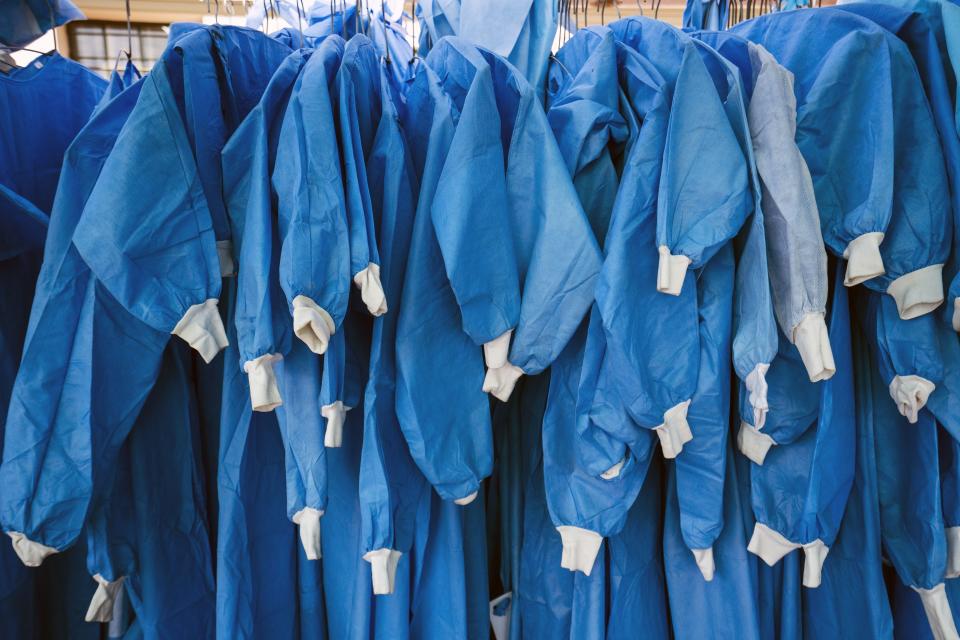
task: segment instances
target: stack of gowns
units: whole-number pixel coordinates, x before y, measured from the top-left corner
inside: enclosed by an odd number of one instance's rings
[[[0,523],[11,539],[3,564],[3,637],[31,637],[38,589],[19,563],[48,570],[86,552],[86,567],[72,566],[68,621],[104,622],[129,638],[391,637],[502,638],[738,637],[958,637],[951,610],[960,571],[960,374],[958,240],[960,154],[950,47],[960,24],[950,5],[860,5],[772,14],[723,31],[684,31],[641,17],[579,30],[548,60],[557,20],[553,2],[418,3],[423,39],[418,57],[402,36],[402,10],[317,3],[308,14],[281,6],[308,28],[269,35],[238,27],[173,25],[169,45],[148,76],[116,72],[107,86],[57,55],[0,79],[32,88],[3,95],[53,108],[37,81],[58,68],[90,105],[65,107],[61,127],[30,128],[4,122],[4,131],[45,135],[42,144],[11,136],[1,185],[5,301],[2,401],[6,419],[0,481]],[[688,25],[713,29],[726,20],[705,3]]]

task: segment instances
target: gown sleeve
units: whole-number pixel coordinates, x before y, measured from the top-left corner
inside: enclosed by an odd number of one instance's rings
[[[691,41],[684,46],[681,66],[674,90],[658,197],[656,244],[659,258],[656,286],[659,292],[679,296],[688,269],[700,269],[720,247],[738,233],[750,209],[748,201],[750,194],[746,162],[709,73]]]
[[[213,225],[191,149],[163,63],[145,80],[137,106],[124,127],[102,172],[110,178],[98,181],[84,209],[85,214],[75,229],[74,245],[103,286],[134,316],[154,329],[182,337],[208,362],[226,345],[226,335],[217,307],[221,283],[221,271]]]
[[[293,333],[314,353],[323,355],[345,318],[350,290],[350,239],[345,209],[339,159],[327,75],[319,50],[304,67],[294,86],[280,128],[276,162],[272,176],[272,183],[277,194],[278,234],[280,239],[279,266],[280,285],[293,318]]]
[[[807,165],[796,144],[796,100],[793,88],[793,75],[777,63],[773,56],[759,45],[750,45],[751,56],[759,67],[748,113],[757,168],[762,182],[762,201],[769,259],[769,268],[775,313],[781,329],[790,342],[796,345],[811,380],[818,381],[832,375],[833,361],[824,318],[827,298],[827,264],[813,184]]]

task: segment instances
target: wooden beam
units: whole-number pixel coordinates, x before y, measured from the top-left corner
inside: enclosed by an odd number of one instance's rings
[[[189,21],[200,22],[207,14],[207,0],[131,0],[131,14],[134,21],[165,24],[177,21]],[[591,0],[587,15],[581,15],[581,23],[600,24],[601,7],[603,10],[603,22],[608,23],[622,17],[639,15],[654,16],[654,0],[607,0],[604,7],[604,0]],[[124,0],[74,0],[89,19],[122,22],[126,19]],[[681,0],[661,0],[658,17],[670,23],[679,25],[685,2]],[[235,15],[244,15],[247,4],[238,0],[232,0]],[[225,7],[228,0],[221,0],[221,16],[231,15]],[[412,1],[407,4],[412,11]]]

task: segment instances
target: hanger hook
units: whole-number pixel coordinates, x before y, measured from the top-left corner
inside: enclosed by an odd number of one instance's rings
[[[59,52],[57,33],[56,21],[56,17],[54,8],[52,0],[47,0],[47,6],[48,6],[51,28],[54,45],[54,49]]]
[[[302,49],[304,45],[303,16],[304,18],[305,9],[302,4],[302,0],[297,0],[297,14],[299,37],[299,47]]]
[[[132,61],[132,22],[130,0],[125,0],[126,25],[128,46],[126,52],[128,62]]]

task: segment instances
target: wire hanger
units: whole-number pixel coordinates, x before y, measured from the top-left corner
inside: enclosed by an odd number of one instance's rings
[[[54,50],[48,53],[59,52],[57,33],[55,12],[52,0],[47,0],[47,4],[49,11],[51,28],[54,46]]]
[[[34,53],[40,56],[51,56],[59,51],[58,42],[55,23],[56,19],[53,5],[51,0],[47,0],[47,5],[50,13],[51,29],[54,45],[53,49],[47,51],[43,51],[27,47],[10,47],[6,46],[0,49],[0,65],[10,68],[1,71],[8,74],[11,70],[21,68],[12,57],[11,52],[20,51]]]
[[[12,70],[20,68],[19,66],[6,50],[0,49],[0,73],[8,74]]]
[[[417,31],[418,26],[420,26],[421,32],[423,27],[419,25],[419,20],[417,16],[417,0],[412,0],[412,12],[410,18],[410,36],[412,51],[412,56],[410,60],[410,64],[414,63],[419,57],[418,47],[419,43],[419,37]],[[406,13],[401,13],[401,29],[405,34],[405,29],[403,29],[403,17]]]
[[[296,0],[297,16],[297,26],[299,34],[299,47],[301,50],[304,46],[304,37],[303,22],[305,10],[301,0]]]
[[[215,24],[219,25],[220,4],[219,0],[214,0],[214,18]],[[211,6],[210,4],[210,0],[207,0],[207,11],[209,15]]]
[[[128,62],[132,62],[132,55],[133,51],[132,44],[132,22],[131,15],[130,0],[124,0],[126,19],[127,41],[127,50],[121,50],[121,54],[125,53],[127,58]],[[117,62],[119,62],[119,54],[118,58]]]

